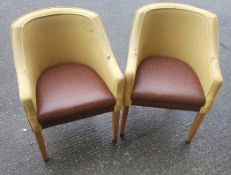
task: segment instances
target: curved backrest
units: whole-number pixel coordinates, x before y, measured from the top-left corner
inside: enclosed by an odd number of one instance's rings
[[[113,81],[111,77],[112,76],[122,79],[122,75],[114,57],[101,22],[99,16],[95,13],[84,9],[68,8],[51,8],[33,12],[22,17],[15,21],[12,25],[12,39],[17,75],[26,70],[29,81],[30,97],[36,107],[36,83],[39,76],[46,68],[63,63],[81,63],[89,66],[98,73],[108,86],[114,96],[117,98],[117,94],[121,90],[117,89],[118,83],[117,79]],[[121,102],[118,101],[117,106],[121,106]]]
[[[31,76],[37,77],[43,70],[51,66],[67,62],[76,62],[85,64],[89,62],[90,46],[90,32],[92,27],[91,20],[84,16],[71,14],[71,15],[60,14],[58,15],[51,15],[43,17],[37,18],[27,22],[23,28],[23,44],[26,61],[26,64]]]
[[[205,94],[207,94],[213,82],[212,76],[212,72],[210,64],[211,60],[214,57],[213,52],[211,52],[212,47],[218,47],[216,46],[211,46],[211,29],[210,25],[211,25],[210,17],[214,19],[216,16],[209,12],[193,7],[185,5],[175,4],[161,4],[148,5],[142,8],[137,11],[137,15],[142,16],[140,20],[140,29],[138,49],[138,64],[144,59],[150,56],[164,56],[177,58],[185,62],[192,67],[198,76],[202,85]]]

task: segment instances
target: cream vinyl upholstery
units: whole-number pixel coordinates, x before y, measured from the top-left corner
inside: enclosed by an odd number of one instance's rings
[[[151,4],[138,9],[134,18],[130,42],[128,58],[125,76],[125,80],[124,105],[127,106],[131,105],[131,99],[130,99],[135,79],[137,68],[144,58],[151,56],[163,56],[177,58],[189,65],[196,73],[202,86],[206,99],[205,105],[200,109],[199,113],[207,113],[210,109],[215,99],[217,93],[223,81],[219,66],[218,39],[218,21],[216,15],[207,11],[194,7],[186,5],[171,3],[161,3],[159,4]]]
[[[36,83],[40,74],[46,69],[54,65],[65,63],[81,63],[89,66],[99,74],[99,75],[104,81],[116,99],[115,111],[119,111],[122,105],[123,85],[123,76],[117,64],[111,49],[101,21],[97,14],[87,10],[70,8],[51,8],[30,13],[18,19],[11,25],[12,33],[12,39],[14,58],[17,73],[17,77],[19,89],[19,94],[21,102],[26,112],[31,127],[34,132],[41,130],[41,127],[37,120],[36,113]]]

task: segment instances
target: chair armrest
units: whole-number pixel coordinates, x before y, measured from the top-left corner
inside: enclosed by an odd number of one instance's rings
[[[219,44],[218,33],[218,20],[216,15],[212,14],[210,14],[210,15],[208,18],[209,22],[210,34],[210,39],[211,57],[211,62],[210,66],[211,66],[213,82],[207,94],[205,94],[206,98],[206,102],[204,106],[201,108],[200,112],[203,113],[207,113],[211,108],[215,100],[217,94],[223,82],[223,78],[221,72],[219,64],[219,59],[218,57],[219,53],[218,42]]]
[[[106,81],[109,88],[113,95],[115,96],[116,100],[116,105],[115,109],[116,111],[120,110],[123,104],[123,100],[124,82],[124,77],[117,63],[116,64],[116,59],[112,55],[110,59],[108,62],[108,71],[104,73],[107,74],[108,74],[108,81]]]
[[[92,39],[94,46],[92,46],[91,57],[91,65],[104,81],[110,90],[113,95],[116,99],[116,104],[115,109],[116,111],[120,110],[123,104],[123,99],[124,81],[124,77],[118,65],[114,56],[111,48],[105,31],[102,23],[98,15],[96,13],[93,19],[94,24],[93,28]]]
[[[127,106],[131,105],[131,96],[135,80],[136,73],[138,65],[137,64],[137,54],[133,52],[130,50],[129,49],[129,54],[128,58],[127,65],[125,73],[125,82],[124,99],[124,105]]]
[[[127,106],[131,105],[131,96],[135,80],[136,73],[138,66],[140,62],[139,58],[140,50],[140,32],[143,20],[144,12],[137,10],[133,21],[132,32],[131,32],[129,48],[127,64],[125,74],[125,81],[124,100],[124,105]]]
[[[205,105],[201,108],[200,113],[205,113],[209,112],[209,111],[211,108],[215,100],[217,94],[223,82],[223,80],[222,76],[218,75],[216,75],[216,79],[214,76],[214,80],[206,97],[206,101]],[[218,71],[217,73],[219,74]]]
[[[206,98],[206,102],[204,106],[201,108],[200,113],[208,113],[211,108],[214,102],[218,92],[220,88],[223,83],[223,78],[220,69],[219,62],[217,57],[214,57],[211,63],[211,67],[213,76],[213,82],[207,94],[205,94]]]
[[[25,63],[25,58],[23,50],[22,39],[22,33],[20,25],[16,22],[11,25],[13,54],[14,58],[15,65],[17,77],[18,86],[19,94],[19,98],[22,105],[23,106],[27,116],[27,118],[31,127],[34,132],[41,130],[41,127],[37,120],[36,113],[36,109],[32,101],[30,88]]]

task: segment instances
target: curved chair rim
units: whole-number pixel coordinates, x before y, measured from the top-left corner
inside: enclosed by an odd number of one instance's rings
[[[77,15],[85,17],[91,19],[93,19],[98,16],[98,14],[92,11],[80,8],[66,7],[51,7],[49,8],[39,9],[26,14],[15,20],[12,24],[13,25],[19,26],[23,27],[25,24],[34,19],[50,16],[55,15]]]
[[[185,4],[175,3],[152,3],[152,4],[141,6],[143,7],[138,8],[137,12],[141,13],[145,13],[149,12],[153,10],[164,9],[174,9],[179,10],[188,11],[199,14],[206,17],[216,17],[216,15],[215,14],[211,12],[194,6]]]

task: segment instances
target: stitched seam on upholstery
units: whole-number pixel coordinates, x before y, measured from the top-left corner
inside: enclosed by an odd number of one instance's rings
[[[93,29],[93,24],[89,22],[91,25],[90,24],[90,29],[88,30],[91,30],[87,32],[89,36],[88,35],[89,39],[88,37],[89,41],[88,44],[89,42],[88,53],[88,57],[91,63],[92,61],[92,47],[93,49],[92,44],[93,42],[91,41],[95,39],[93,35],[94,33],[95,35],[94,27]]]
[[[80,16],[88,19],[89,21],[90,19],[91,18],[84,15],[75,13],[63,12],[64,13],[59,13],[55,14],[57,13],[50,14],[46,14],[32,18],[32,17],[29,18],[24,20],[21,26],[23,27],[27,25],[29,23],[35,20],[44,18],[54,16],[60,16],[64,15],[67,16],[65,15],[73,16],[71,15],[75,16],[78,15],[76,16]],[[29,13],[28,15],[30,15]],[[25,15],[24,17],[26,17]]]
[[[171,7],[167,8],[169,7],[163,7],[160,9],[152,9],[146,12],[148,13],[154,11],[168,10],[172,10],[183,11],[195,14],[197,14],[206,18],[209,18],[207,16],[198,12],[196,12],[184,9],[180,9]]]

